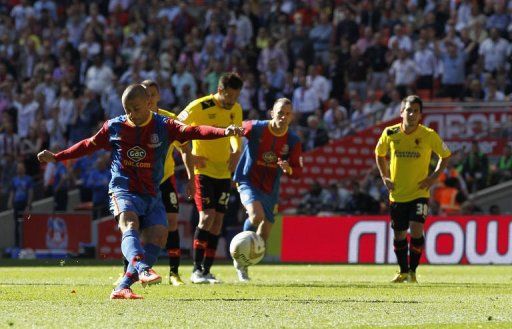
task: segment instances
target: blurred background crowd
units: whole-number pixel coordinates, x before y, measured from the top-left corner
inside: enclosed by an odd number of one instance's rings
[[[54,196],[56,210],[66,209],[68,189],[80,186],[83,199],[105,207],[108,177],[108,154],[99,153],[70,164],[53,164],[42,168],[34,157],[41,149],[60,150],[94,133],[103,121],[123,113],[120,97],[126,85],[148,79],[155,80],[161,88],[161,108],[179,112],[193,99],[216,91],[219,75],[227,71],[238,71],[245,81],[239,101],[247,119],[265,118],[276,97],[290,97],[297,113],[294,128],[302,137],[304,150],[310,150],[380,122],[398,118],[401,97],[414,92],[427,100],[482,102],[508,101],[511,97],[512,1],[469,0],[297,1],[218,0],[214,1],[140,0],[36,0],[0,0],[0,164],[1,210],[21,202],[50,195]],[[362,180],[330,186],[315,185],[305,197],[300,213],[317,213],[321,211],[373,213],[384,211],[387,194],[375,170],[370,170]],[[474,212],[466,201],[470,193],[510,178],[512,163],[510,147],[501,158],[489,159],[475,145],[454,156],[441,188],[456,188],[458,210]],[[442,199],[440,191],[432,200]]]

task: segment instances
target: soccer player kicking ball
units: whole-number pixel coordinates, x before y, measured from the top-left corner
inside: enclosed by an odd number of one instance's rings
[[[280,177],[284,174],[296,178],[302,174],[302,163],[300,138],[293,132],[288,129],[290,123],[292,119],[292,102],[286,98],[278,98],[271,109],[271,121],[243,121],[244,135],[248,140],[236,169],[234,179],[237,184],[242,204],[246,209],[248,216],[244,224],[244,231],[254,231],[266,241],[270,234],[274,221],[274,215],[277,209]],[[240,282],[249,282],[248,268],[239,264],[234,259],[234,263]]]
[[[403,122],[385,128],[379,140],[375,150],[377,165],[384,183],[389,191],[391,224],[394,231],[394,249],[400,269],[391,282],[396,283],[408,282],[417,283],[416,272],[424,246],[424,224],[428,211],[429,190],[447,165],[451,152],[435,131],[420,124],[423,106],[422,101],[418,96],[410,95],[402,100],[400,114]],[[439,156],[439,160],[433,173],[429,174],[429,167],[432,151]],[[407,231],[410,227],[411,236],[410,243],[407,242]],[[386,158],[389,152],[390,167]]]
[[[169,276],[169,283],[174,286],[179,286],[184,284],[179,274],[179,269],[181,252],[180,245],[180,239],[178,227],[178,218],[179,208],[178,195],[176,191],[174,173],[175,164],[173,154],[175,147],[182,153],[184,161],[191,161],[190,147],[181,144],[175,141],[170,146],[165,158],[163,178],[160,183],[160,189],[162,196],[162,200],[167,214],[168,232],[166,244],[165,248],[169,258],[169,265],[170,269]],[[144,80],[141,84],[145,87],[148,93],[150,101],[150,110],[155,113],[159,114],[172,119],[177,119],[175,114],[159,108],[158,103],[160,100],[160,90],[158,85],[155,81],[149,80]],[[129,262],[124,258],[124,273],[126,273]],[[142,241],[146,240],[144,232],[142,232]],[[190,180],[192,174],[188,173]]]
[[[191,127],[174,120],[150,112],[150,100],[146,90],[141,84],[134,84],[127,87],[122,96],[122,103],[126,114],[106,121],[101,129],[92,137],[81,141],[67,149],[56,154],[46,150],[39,153],[37,158],[42,162],[62,161],[86,155],[101,149],[111,150],[111,170],[112,178],[109,185],[110,201],[110,208],[117,221],[122,234],[121,249],[124,256],[130,262],[124,277],[111,294],[110,299],[139,299],[143,297],[133,293],[130,286],[139,279],[144,286],[159,283],[163,280],[152,268],[167,238],[167,220],[159,189],[159,185],[163,175],[164,160],[171,143],[175,141],[182,143],[192,139],[213,139],[242,133],[242,129],[234,126],[223,129],[205,126]],[[143,248],[139,238],[139,230],[144,231],[146,238]]]

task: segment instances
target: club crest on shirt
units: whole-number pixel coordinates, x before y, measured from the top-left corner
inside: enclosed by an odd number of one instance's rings
[[[139,162],[140,161],[146,157],[146,151],[140,147],[138,146],[137,146],[130,148],[127,152],[127,156],[132,160],[135,162]]]
[[[277,156],[274,152],[271,151],[263,153],[262,157],[265,163],[276,163],[277,161]]]
[[[147,144],[147,146],[151,148],[155,148],[159,147],[162,143],[159,140],[159,138],[158,134],[151,134],[150,137],[150,144]]]

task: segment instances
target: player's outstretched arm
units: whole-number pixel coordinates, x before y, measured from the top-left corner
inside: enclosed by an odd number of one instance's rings
[[[210,126],[205,125],[193,126],[189,126],[182,123],[176,120],[168,120],[168,129],[170,134],[181,143],[191,140],[204,140],[215,139],[223,137],[232,136],[241,136],[243,133],[243,128],[232,125],[226,128],[218,128]]]
[[[61,161],[65,160],[78,158],[92,153],[100,149],[110,149],[110,145],[108,141],[107,124],[106,122],[101,129],[93,136],[87,139],[85,139],[62,151],[55,154],[49,151],[45,150],[38,154],[38,158],[40,162],[46,162]]]
[[[55,162],[55,154],[45,149],[45,150],[42,151],[38,153],[37,157],[40,163],[45,163]]]

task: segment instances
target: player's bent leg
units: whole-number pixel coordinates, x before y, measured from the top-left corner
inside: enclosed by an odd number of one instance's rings
[[[265,219],[260,224],[257,231],[257,234],[262,237],[262,239],[266,242],[268,239],[270,235],[273,225],[274,224]]]
[[[265,216],[264,210],[262,205],[259,201],[255,201],[245,205],[248,216],[244,224],[244,231],[252,231],[256,232],[260,224],[264,220]]]
[[[152,285],[161,283],[162,279],[151,267],[155,264],[162,248],[165,244],[166,239],[167,235],[167,227],[162,225],[153,225],[143,229],[145,243],[144,247],[145,253],[145,260],[150,268],[145,269],[139,273],[139,279],[144,287],[148,285]]]

